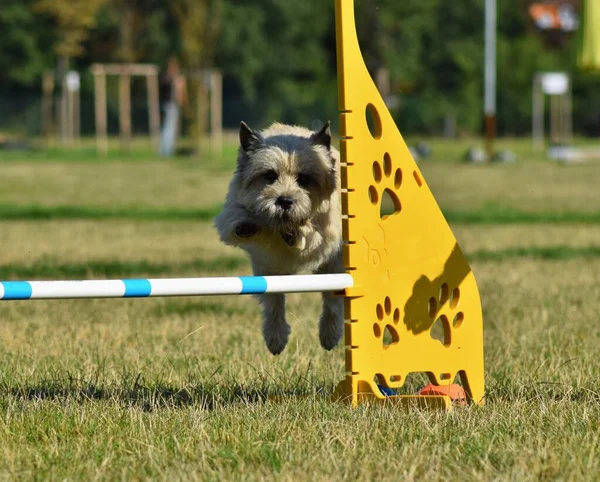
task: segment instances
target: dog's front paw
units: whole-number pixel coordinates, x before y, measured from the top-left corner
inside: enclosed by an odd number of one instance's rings
[[[259,233],[259,229],[256,224],[249,222],[242,222],[236,226],[235,231],[236,236],[240,238],[248,238],[254,236]]]
[[[332,350],[339,342],[343,335],[344,325],[343,317],[331,311],[326,311],[322,313],[319,323],[319,338],[322,347],[327,350]]]
[[[263,328],[263,336],[268,349],[274,355],[280,354],[285,348],[288,342],[289,336],[291,332],[291,327],[285,320],[281,320],[275,323],[269,322],[265,322]]]

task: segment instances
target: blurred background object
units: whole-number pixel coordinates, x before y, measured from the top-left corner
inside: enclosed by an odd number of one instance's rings
[[[152,65],[160,79],[166,71],[169,58],[177,57],[189,100],[178,108],[179,143],[176,149],[196,153],[207,149],[220,152],[226,134],[236,129],[241,119],[260,127],[274,120],[306,125],[331,119],[336,127],[337,108],[333,3],[312,0],[296,3],[279,0],[175,0],[171,2],[123,0],[4,0],[0,21],[0,132],[23,138],[44,138],[47,144],[70,146],[99,132],[98,148],[104,152],[109,138],[118,135],[125,150],[130,138],[149,137],[158,153],[157,124],[164,127],[165,109],[156,114],[155,75],[106,74],[104,92],[99,91],[102,74],[92,65]],[[365,61],[402,133],[415,137],[480,138],[485,133],[484,76],[485,3],[479,0],[427,1],[364,0],[356,3],[359,35]],[[594,71],[600,63],[598,3],[575,0],[520,1],[498,3],[493,34],[486,37],[495,43],[495,60],[491,60],[496,87],[485,98],[494,101],[494,133],[501,137],[528,137],[541,118],[549,119],[561,109],[542,105],[540,111],[531,106],[537,84],[531,81],[540,73],[562,72],[569,77],[570,101],[565,100],[564,127],[576,137],[600,135],[600,97]]]
[[[596,71],[600,70],[600,6],[599,2],[592,0],[584,0],[583,13],[582,38],[578,61],[580,68],[589,71]]]

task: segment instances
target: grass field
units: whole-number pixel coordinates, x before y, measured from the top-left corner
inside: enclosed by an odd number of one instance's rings
[[[600,332],[597,325],[600,302],[600,163],[565,167],[528,156],[525,141],[513,142],[521,156],[516,165],[468,166],[459,162],[459,147],[436,140],[433,159],[422,162],[422,170],[474,269],[483,301],[485,332],[486,405],[447,413],[403,412],[383,405],[354,408],[328,402],[327,395],[344,374],[342,346],[329,353],[319,348],[316,330],[319,295],[291,295],[288,311],[292,330],[291,342],[281,356],[272,357],[260,337],[260,312],[255,300],[241,297],[10,302],[0,304],[0,480],[143,480],[597,480],[600,469]],[[238,275],[251,273],[242,252],[220,245],[210,222],[224,196],[233,165],[234,146],[229,146],[225,158],[159,160],[142,153],[99,158],[90,151],[0,154],[0,279],[45,279]],[[418,389],[423,379],[413,378],[408,389]],[[283,402],[270,402],[267,396],[284,395]]]

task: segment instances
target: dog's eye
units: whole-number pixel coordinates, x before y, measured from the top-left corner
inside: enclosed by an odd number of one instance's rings
[[[301,187],[305,188],[310,185],[312,181],[311,177],[305,174],[299,174],[297,178],[298,185]]]
[[[263,176],[264,179],[270,184],[276,181],[278,177],[277,173],[273,170],[268,170]]]

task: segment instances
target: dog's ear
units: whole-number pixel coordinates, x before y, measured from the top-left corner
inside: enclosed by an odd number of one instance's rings
[[[329,150],[331,146],[331,131],[330,126],[331,122],[327,121],[323,127],[317,132],[311,135],[310,141],[314,145],[320,145],[324,146]]]
[[[256,150],[264,144],[264,140],[261,135],[253,131],[246,123],[242,121],[240,125],[240,144],[242,148],[245,152],[251,152]]]

